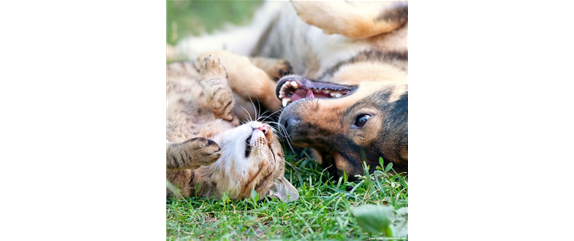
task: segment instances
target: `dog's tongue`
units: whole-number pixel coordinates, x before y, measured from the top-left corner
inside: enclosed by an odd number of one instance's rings
[[[298,89],[291,97],[292,101],[294,101],[305,98],[315,98],[314,94],[313,96],[313,91],[301,89]]]

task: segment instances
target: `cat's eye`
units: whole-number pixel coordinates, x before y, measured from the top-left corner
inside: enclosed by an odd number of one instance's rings
[[[361,114],[356,117],[354,125],[358,127],[361,127],[365,125],[368,120],[371,116],[372,115],[366,114]]]
[[[250,135],[245,141],[246,144],[245,149],[245,158],[248,158],[251,153],[252,149],[251,145],[250,144],[250,140],[252,136]]]

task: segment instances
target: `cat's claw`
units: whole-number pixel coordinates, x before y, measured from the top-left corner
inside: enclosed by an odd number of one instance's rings
[[[218,160],[221,156],[221,149],[218,144],[211,140],[207,139],[207,142],[205,146],[201,150],[202,155],[206,158],[202,158],[203,160],[202,165],[209,165],[213,163]]]
[[[195,167],[210,165],[216,161],[221,157],[221,148],[217,143],[212,140],[203,137],[193,138],[194,142],[188,142],[191,146],[191,153],[198,153],[192,159],[192,166]]]
[[[215,77],[223,79],[227,79],[227,76],[225,68],[221,63],[220,59],[214,55],[210,54],[206,57],[202,56],[200,58],[204,57],[203,58],[202,65],[201,64],[200,74],[202,75],[202,79],[205,80]]]

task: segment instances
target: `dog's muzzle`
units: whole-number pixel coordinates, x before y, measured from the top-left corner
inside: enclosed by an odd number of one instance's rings
[[[295,129],[297,129],[298,125],[300,122],[300,118],[299,118],[295,116],[286,116],[283,120],[282,118],[280,123],[285,127],[285,129],[288,134],[292,134]]]

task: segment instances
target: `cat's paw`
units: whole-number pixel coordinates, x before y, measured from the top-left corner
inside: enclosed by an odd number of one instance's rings
[[[203,58],[200,71],[201,79],[203,81],[208,81],[216,80],[223,81],[227,79],[227,73],[225,68],[221,63],[220,59],[217,57],[213,55],[209,54],[207,57]]]
[[[190,149],[190,153],[194,153],[192,159],[191,168],[202,166],[210,165],[216,161],[221,157],[221,149],[217,143],[209,139],[201,137],[197,137],[199,138],[194,138],[190,140],[187,144],[188,144],[187,148]]]
[[[203,145],[203,146],[200,151],[202,155],[203,157],[205,157],[200,159],[201,165],[209,165],[213,163],[218,160],[221,156],[221,149],[219,145],[213,141],[209,139],[205,139],[207,140]]]
[[[227,73],[219,58],[213,55],[209,55],[204,58],[200,72],[201,76],[200,82],[208,104],[213,113],[216,118],[228,121],[233,121],[234,117],[233,111],[234,105],[233,93],[228,84],[227,77]]]
[[[216,142],[209,139],[201,137],[198,137],[199,141],[198,142],[199,145],[196,147],[198,150],[200,155],[197,159],[197,163],[195,164],[202,166],[206,166],[210,165],[216,161],[221,157],[221,148],[217,144]]]

